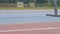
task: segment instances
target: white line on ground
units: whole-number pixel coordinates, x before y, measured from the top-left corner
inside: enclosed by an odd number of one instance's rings
[[[22,29],[10,30],[0,30],[0,32],[12,32],[23,31],[30,31],[41,30],[53,30],[60,29],[60,27],[49,27],[45,28],[40,28],[28,29]]]

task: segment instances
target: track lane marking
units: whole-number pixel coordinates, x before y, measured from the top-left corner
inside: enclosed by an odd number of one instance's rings
[[[0,32],[12,32],[23,31],[30,31],[41,30],[53,30],[60,29],[60,27],[49,27],[45,28],[40,28],[28,29],[22,29],[10,30],[0,30]]]

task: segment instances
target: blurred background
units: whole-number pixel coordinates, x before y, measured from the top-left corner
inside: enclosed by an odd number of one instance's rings
[[[33,9],[38,8],[49,8],[47,7],[52,8],[53,8],[54,4],[53,5],[53,0],[0,0],[0,7],[5,7],[8,9],[7,7],[11,7],[9,8],[14,7],[16,8],[14,9],[22,9],[27,8],[28,10],[28,8],[32,9],[33,7]],[[58,7],[60,7],[60,0],[57,0]],[[2,9],[4,8],[0,8]]]

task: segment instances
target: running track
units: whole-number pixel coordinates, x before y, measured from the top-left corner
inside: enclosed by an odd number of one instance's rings
[[[48,22],[44,23],[36,23],[24,24],[14,24],[10,25],[12,24],[8,25],[0,25],[0,34],[60,34],[60,22],[54,22],[46,23]]]
[[[10,11],[8,10],[4,11],[6,10],[1,10],[0,13],[0,34],[60,34],[60,17],[53,17],[45,16],[46,13],[52,13],[53,14],[53,12],[52,12],[53,10],[35,10],[29,11],[31,10],[25,10],[21,12],[22,11],[16,11],[14,10]],[[59,11],[60,11],[60,10],[59,9]],[[8,11],[10,12],[7,12]],[[13,11],[13,12],[12,13],[12,11]],[[47,12],[48,11],[50,12]],[[25,23],[24,24],[24,22],[25,22]]]

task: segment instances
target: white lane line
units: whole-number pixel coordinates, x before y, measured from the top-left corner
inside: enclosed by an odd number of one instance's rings
[[[30,31],[41,30],[53,30],[60,29],[60,27],[49,27],[45,28],[40,28],[28,29],[22,29],[10,30],[0,30],[0,32],[12,32],[23,31]]]

